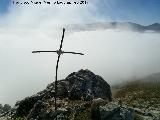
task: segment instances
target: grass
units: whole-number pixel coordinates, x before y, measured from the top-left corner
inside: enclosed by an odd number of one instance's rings
[[[131,82],[128,83],[124,86],[117,92],[116,91],[115,98],[119,98],[120,99],[124,102],[128,104],[133,106],[137,104],[142,105],[142,107],[147,106],[145,107],[149,106],[153,106],[159,104],[160,104],[160,82],[155,82],[157,83],[151,82],[146,82],[138,81],[139,80]]]

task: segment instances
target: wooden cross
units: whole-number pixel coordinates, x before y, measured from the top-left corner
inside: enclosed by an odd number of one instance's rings
[[[56,101],[57,99],[57,82],[58,84],[57,80],[57,76],[58,68],[60,57],[63,53],[67,53],[74,54],[85,55],[82,53],[72,52],[68,52],[62,51],[62,47],[64,36],[65,30],[63,27],[63,33],[60,46],[59,50],[53,51],[32,51],[32,53],[36,53],[47,52],[54,52],[58,54],[58,57],[56,66],[56,70],[55,83],[55,112],[57,109]]]

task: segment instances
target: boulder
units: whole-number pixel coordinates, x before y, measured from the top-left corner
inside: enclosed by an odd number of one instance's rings
[[[28,97],[22,100],[17,102],[15,106],[16,106],[16,111],[15,116],[24,117],[22,116],[27,116],[32,108],[33,108],[35,103],[37,103],[37,101],[42,99],[43,96],[42,96],[38,94],[35,95],[30,97]]]
[[[123,120],[120,114],[120,106],[116,104],[113,102],[111,103],[109,103],[103,106],[100,106],[99,108],[100,118],[98,119],[103,120]]]
[[[110,102],[105,105],[101,103],[103,103],[103,101],[101,100],[99,100],[95,103],[100,103],[101,105],[99,106],[98,104],[98,107],[94,107],[94,110],[92,107],[91,111],[92,109],[92,119],[95,120],[134,120],[134,109],[130,108],[121,107],[117,102]]]
[[[34,106],[30,111],[27,117],[27,119],[35,118],[34,119],[38,117],[36,116],[42,115],[46,114],[43,112],[43,110],[45,107],[45,103],[43,101],[39,100],[34,104]],[[42,113],[43,113],[44,114],[42,114]]]
[[[0,118],[5,116],[10,113],[12,109],[10,105],[9,104],[5,104],[4,107],[1,103],[0,105]]]
[[[112,97],[110,86],[103,78],[97,75],[96,75],[92,72],[88,70],[79,70],[81,71],[71,73],[67,78],[66,76],[66,82],[67,80],[69,85],[68,87],[69,95],[68,97],[73,100],[92,100],[94,98],[98,98],[107,99],[111,101]]]
[[[91,116],[92,120],[99,120],[101,118],[100,113],[100,108],[99,110],[100,106],[103,106],[109,102],[107,101],[106,101],[101,98],[96,98],[98,99],[94,99],[92,100],[91,109]]]
[[[9,104],[5,104],[2,109],[4,112],[7,112],[11,110],[11,106]]]
[[[74,72],[69,75],[64,79],[63,80],[59,80],[57,86],[57,92],[56,96],[60,98],[65,98],[67,97],[72,100],[79,100],[90,101],[90,100],[98,98],[107,99],[110,101],[112,100],[112,96],[110,86],[103,78],[98,75],[96,75],[92,72],[88,70],[81,70],[77,72]],[[54,97],[55,97],[55,92],[54,87],[55,89],[55,83],[53,82],[47,86],[45,94],[44,99],[48,99]]]

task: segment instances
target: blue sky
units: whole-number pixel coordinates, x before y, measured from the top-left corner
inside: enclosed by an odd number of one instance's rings
[[[109,17],[112,21],[128,21],[143,24],[151,24],[156,22],[160,23],[160,0],[95,0],[94,3],[97,9],[91,14],[96,14],[97,18],[101,17],[105,20],[107,21]],[[7,8],[11,7],[10,6],[10,1],[12,0],[0,0],[0,15],[8,14],[7,13]],[[92,3],[94,2],[92,0],[88,0],[90,5]],[[91,11],[93,12],[92,9]]]
[[[150,24],[156,22],[160,22],[160,0],[101,0],[101,2],[98,2],[99,11],[98,12],[99,15],[102,16],[106,17],[107,14],[109,14],[113,20],[114,21],[130,21],[143,24]]]
[[[0,0],[0,14],[6,13],[8,8],[10,5],[11,0]]]

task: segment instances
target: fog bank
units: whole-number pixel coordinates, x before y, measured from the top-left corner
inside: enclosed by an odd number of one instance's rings
[[[147,32],[143,33],[134,32],[130,31],[110,30],[96,31],[92,31],[70,32],[70,30],[66,30],[66,34],[65,34],[63,50],[68,51],[72,51],[81,52],[85,54],[85,56],[74,55],[64,54],[61,58],[59,68],[58,79],[62,79],[72,72],[77,71],[80,69],[89,69],[95,73],[103,77],[106,81],[112,85],[118,82],[126,80],[133,77],[139,77],[153,73],[160,72],[160,55],[159,53],[160,49],[159,45],[160,45],[159,37],[160,39],[160,34]],[[62,29],[55,29],[51,30],[45,29],[18,29],[10,30],[0,29],[0,40],[1,38],[0,47],[0,60],[1,58],[0,67],[1,76],[0,81],[0,100],[3,103],[13,103],[17,100],[22,98],[33,94],[45,88],[47,84],[54,81],[55,74],[55,70],[57,55],[53,53],[49,53],[33,54],[30,52],[33,50],[54,50],[58,49],[62,33]]]

